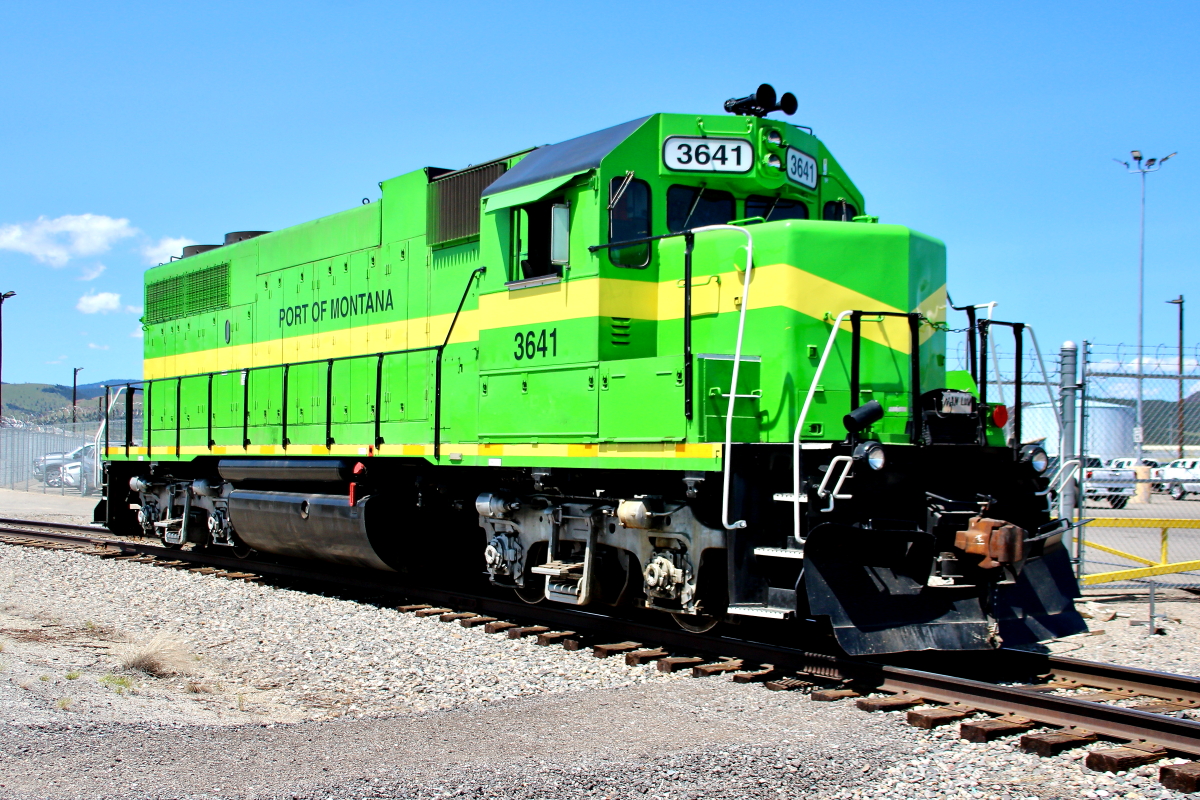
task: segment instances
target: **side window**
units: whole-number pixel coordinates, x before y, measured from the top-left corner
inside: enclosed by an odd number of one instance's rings
[[[677,233],[687,229],[716,224],[724,224],[736,218],[735,205],[733,195],[728,192],[688,186],[675,185],[669,188],[667,194],[667,214],[668,228],[671,233]]]
[[[854,217],[859,215],[857,208],[843,199],[839,198],[838,200],[826,202],[823,209],[823,219],[827,221],[852,221]]]
[[[746,203],[745,218],[761,217],[767,221],[774,221],[796,219],[809,219],[809,208],[804,202],[784,199],[779,197],[757,196],[753,195],[747,198]]]
[[[610,182],[609,216],[610,220],[609,242],[619,242],[649,237],[651,224],[650,199],[650,186],[641,180],[618,177]],[[645,268],[650,262],[650,247],[649,242],[626,247],[609,249],[609,258],[616,267]]]
[[[511,272],[513,281],[519,281],[552,276],[561,276],[563,267],[568,262],[569,206],[560,197],[523,206],[513,209],[513,242],[514,264]]]

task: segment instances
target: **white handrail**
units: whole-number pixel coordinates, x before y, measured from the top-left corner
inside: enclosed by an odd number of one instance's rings
[[[749,306],[748,297],[753,261],[753,238],[750,231],[740,226],[721,224],[696,228],[691,231],[697,233],[718,230],[727,230],[738,231],[746,235],[747,240],[746,249],[747,258],[743,291],[740,311],[726,418],[725,441],[723,453],[723,477],[722,524],[727,531],[746,527],[745,519],[730,523],[729,517],[729,500],[731,477],[732,447],[732,426],[734,406],[738,396],[737,390],[746,315]]]
[[[820,378],[824,369],[841,324],[848,315],[852,314],[854,310],[845,310],[839,314],[835,320],[824,350],[813,377],[794,432],[792,460],[793,476],[793,502],[794,536],[797,542],[802,542],[800,534],[801,528],[800,501],[800,442],[803,425],[810,407]]]
[[[123,385],[118,388],[116,393],[112,398],[106,410],[104,418],[97,430],[93,445],[93,455],[96,460],[95,466],[97,479],[99,480],[100,472],[100,441],[103,434],[108,425],[108,420],[111,415],[112,409],[121,395],[127,387]],[[107,456],[107,451],[102,455]]]

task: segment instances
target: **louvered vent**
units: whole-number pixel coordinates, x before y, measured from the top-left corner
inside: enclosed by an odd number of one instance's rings
[[[430,247],[478,236],[480,229],[480,204],[483,190],[503,174],[506,169],[506,162],[498,161],[450,173],[431,181],[428,192],[427,242]]]
[[[223,264],[148,284],[145,291],[145,324],[154,324],[229,307],[229,293],[228,264]]]
[[[610,322],[611,340],[611,344],[624,346],[630,344],[631,338],[631,319],[612,317]]]

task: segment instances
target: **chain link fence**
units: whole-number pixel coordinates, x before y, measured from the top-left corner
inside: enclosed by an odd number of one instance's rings
[[[70,406],[58,409],[35,419],[0,417],[0,488],[16,491],[84,495],[97,493],[102,473],[102,457],[105,447],[138,446],[141,442],[142,416],[141,395],[137,393],[133,407],[126,408],[126,394],[123,388],[113,390],[108,399],[109,421],[107,425],[103,421],[102,402],[78,406],[73,422]]]

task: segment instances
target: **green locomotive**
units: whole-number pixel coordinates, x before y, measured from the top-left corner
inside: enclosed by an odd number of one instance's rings
[[[166,543],[314,559],[448,583],[479,574],[531,602],[639,607],[669,613],[690,630],[757,617],[786,628],[797,620],[828,618],[839,643],[849,653],[988,648],[1082,631],[1068,558],[1047,500],[1044,452],[1020,445],[1019,396],[1006,439],[1005,408],[987,400],[985,361],[989,323],[974,325],[971,371],[946,372],[945,246],[932,237],[867,216],[862,194],[811,130],[766,117],[796,104],[765,85],[721,115],[656,114],[587,135],[456,170],[424,168],[381,183],[382,200],[281,231],[229,233],[223,246],[197,246],[146,273],[144,381],[122,391],[142,395],[143,425],[106,444],[105,522],[116,532],[156,536]]]

